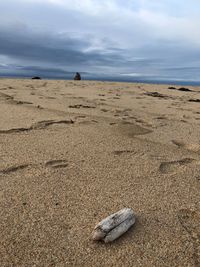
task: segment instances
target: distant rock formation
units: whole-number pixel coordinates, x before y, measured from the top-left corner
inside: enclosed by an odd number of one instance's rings
[[[31,78],[34,79],[40,80],[41,78],[37,76]]]
[[[187,91],[191,91],[193,90],[183,87],[182,87],[177,90],[182,91],[184,91],[189,92]]]
[[[81,76],[80,73],[76,72],[76,75],[74,76],[74,80],[81,80]]]
[[[168,87],[168,89],[172,89],[182,91],[188,92],[192,92],[192,90],[188,88],[182,87],[177,89],[176,87]]]

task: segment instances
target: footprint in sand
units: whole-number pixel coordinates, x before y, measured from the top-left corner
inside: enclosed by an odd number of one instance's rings
[[[169,96],[161,94],[157,92],[147,92],[143,94],[145,95],[153,97],[162,98],[168,99],[169,98],[171,98]]]
[[[33,85],[26,85],[26,87],[33,89],[35,89]]]
[[[155,119],[160,120],[168,119],[164,116],[157,116],[159,117],[155,117]]]
[[[66,160],[49,160],[51,161],[47,161],[45,164],[46,167],[56,168],[54,169],[59,168],[64,168],[68,166],[68,164]]]
[[[98,96],[105,96],[105,94],[98,94]]]
[[[48,82],[44,82],[41,86],[42,87],[46,87],[47,83]]]
[[[127,154],[134,153],[135,155],[135,151],[133,150],[117,150],[113,151],[113,154],[119,156],[123,154]]]
[[[176,145],[177,147],[186,149],[193,152],[200,152],[200,144],[190,143],[188,143],[188,144],[181,141],[176,140],[172,140],[172,143]]]
[[[24,164],[22,165],[18,165],[9,167],[2,170],[0,170],[0,174],[9,174],[17,171],[20,170],[27,168],[29,165],[28,164]]]
[[[49,96],[47,97],[45,98],[47,99],[56,99],[56,97]]]
[[[19,101],[14,102],[18,105],[29,104],[34,104],[32,102],[24,101],[19,100]]]
[[[80,125],[91,125],[95,123],[95,124],[99,122],[95,120],[84,120],[77,123]]]
[[[142,97],[138,96],[138,97],[135,98],[137,99],[144,99],[144,97]]]
[[[117,129],[114,130],[121,132],[120,133],[129,137],[133,137],[139,135],[144,135],[152,132],[153,131],[146,128],[144,128],[136,124],[135,124],[127,121],[123,121],[117,125]],[[114,125],[113,130],[115,127]]]
[[[12,96],[4,93],[0,93],[0,100],[9,101],[13,100],[15,98]]]
[[[83,108],[89,108],[87,109],[92,108],[97,108],[94,106],[92,106],[80,104],[75,104],[77,105],[69,105],[69,108],[78,108],[76,109]]]
[[[185,169],[183,168],[189,164],[191,164],[194,160],[195,162],[195,159],[189,158],[185,158],[180,160],[167,162],[162,162],[159,167],[159,171],[164,174],[173,173],[177,171],[178,170],[180,170]]]
[[[75,117],[75,119],[82,118],[86,118],[86,116],[84,115],[79,115]]]
[[[136,119],[135,121],[139,123],[145,123],[145,121],[141,119]]]
[[[105,109],[101,109],[102,112],[108,112],[110,110]]]
[[[193,258],[195,265],[193,266],[200,266],[200,211],[187,209],[182,209],[178,211],[178,218],[181,225],[190,236],[191,237],[191,241],[193,245],[194,250],[193,251]]]

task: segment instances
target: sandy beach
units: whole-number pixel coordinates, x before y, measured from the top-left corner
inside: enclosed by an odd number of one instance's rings
[[[164,85],[85,81],[0,79],[0,252],[0,267],[58,267],[71,266],[94,267],[98,266],[165,267],[200,267],[200,87],[186,86],[191,90],[179,89],[183,86],[168,89],[173,85]],[[132,208],[136,215],[136,223],[127,233],[113,243],[107,244],[91,241],[91,235],[94,227],[100,220],[124,207]]]

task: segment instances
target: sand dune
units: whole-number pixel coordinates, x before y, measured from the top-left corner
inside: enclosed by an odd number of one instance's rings
[[[160,85],[83,81],[65,81],[0,79],[0,233],[0,266],[39,266],[118,266],[195,267],[200,266],[200,93],[200,87],[187,87],[192,91],[175,89],[169,89],[169,85]],[[100,220],[124,207],[131,207],[136,214],[137,220],[135,226],[121,238],[110,245],[91,241],[91,234],[94,226]]]

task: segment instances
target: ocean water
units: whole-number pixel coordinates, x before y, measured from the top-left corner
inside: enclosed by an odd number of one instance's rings
[[[104,81],[113,82],[119,82],[138,83],[158,84],[181,85],[189,86],[200,86],[200,81],[187,80],[175,79],[166,79],[168,80],[162,79],[146,79],[142,78],[124,77],[115,76],[111,77],[94,77],[96,76],[90,77],[92,76],[86,75],[87,76],[82,75],[82,80]],[[46,76],[40,76],[42,79],[59,80],[73,80],[73,77],[67,75],[65,76],[55,76],[55,77],[44,75]],[[27,79],[31,79],[31,77],[35,76],[39,76],[37,75],[38,74],[30,76],[16,75],[11,75],[1,76],[1,74],[0,73],[0,78],[12,78]]]
[[[164,80],[154,79],[150,80],[146,79],[122,78],[118,78],[114,77],[116,78],[105,78],[91,79],[94,80],[104,81],[115,82],[121,82],[136,83],[140,83],[157,84],[164,84],[175,85],[196,86],[200,86],[200,81],[196,81],[176,80]]]

